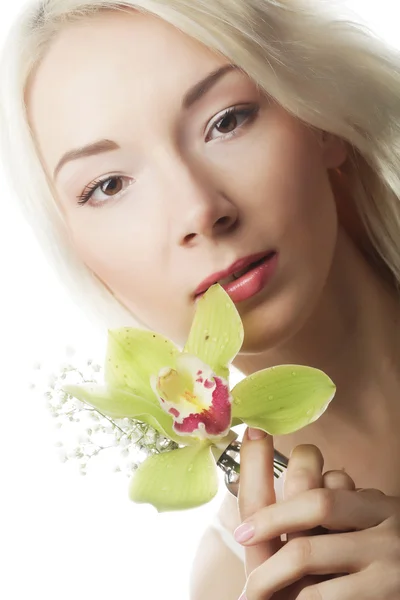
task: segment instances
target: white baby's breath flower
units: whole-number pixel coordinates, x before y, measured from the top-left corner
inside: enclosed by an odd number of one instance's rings
[[[64,435],[55,445],[61,462],[72,461],[76,462],[81,474],[86,475],[91,462],[101,455],[118,452],[120,463],[113,467],[114,472],[123,473],[130,476],[143,460],[151,455],[176,449],[178,445],[162,435],[149,425],[129,418],[113,419],[63,391],[62,387],[66,382],[75,384],[88,383],[101,383],[103,374],[101,366],[92,359],[82,359],[79,366],[74,366],[67,360],[63,361],[55,372],[48,374],[44,386],[43,394],[49,413],[55,420],[55,428]],[[35,371],[44,371],[42,362],[36,361],[33,367]],[[66,347],[67,359],[76,354],[72,347]],[[42,387],[33,381],[29,386],[32,391]]]

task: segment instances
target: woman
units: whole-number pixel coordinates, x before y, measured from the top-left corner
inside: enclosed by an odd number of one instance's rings
[[[1,102],[4,160],[31,221],[70,292],[111,327],[141,323],[182,343],[189,329],[197,296],[216,280],[224,285],[237,305],[245,327],[245,345],[235,365],[246,374],[275,364],[300,363],[323,369],[337,384],[337,397],[320,420],[295,434],[273,439],[276,449],[291,457],[284,500],[276,504],[272,481],[272,440],[251,429],[244,438],[239,509],[244,525],[235,533],[246,552],[247,585],[243,597],[249,600],[324,598],[397,600],[400,596],[400,459],[398,386],[400,377],[399,302],[397,287],[400,279],[400,63],[398,55],[355,23],[336,21],[333,3],[292,0],[143,0],[115,3],[111,0],[50,0],[33,3],[31,11],[24,11],[11,34],[3,58]],[[235,598],[245,582],[242,565],[207,533],[194,569],[193,598]],[[221,519],[231,529],[240,524],[232,498],[223,506]],[[279,537],[289,533],[289,543],[281,545]],[[318,526],[332,532],[323,536]]]

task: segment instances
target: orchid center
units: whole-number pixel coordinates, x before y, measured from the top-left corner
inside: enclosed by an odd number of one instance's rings
[[[196,394],[194,390],[194,382],[191,374],[184,371],[179,372],[176,370],[171,368],[161,369],[158,378],[158,392],[160,395],[161,402],[173,403],[177,405],[184,405],[184,403],[192,403],[198,412],[207,408],[207,407]]]
[[[152,387],[158,398],[161,406],[173,419],[174,430],[181,435],[188,435],[201,439],[222,437],[228,433],[231,423],[231,408],[232,400],[229,389],[228,382],[214,373],[211,368],[195,356],[183,352],[177,358],[176,368],[162,368],[157,377],[153,378]]]

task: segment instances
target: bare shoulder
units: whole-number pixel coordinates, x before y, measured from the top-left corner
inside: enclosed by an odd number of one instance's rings
[[[190,600],[233,600],[239,597],[246,583],[244,564],[228,547],[214,528],[208,527],[200,541],[192,567],[191,578]],[[240,522],[237,501],[231,494],[227,493],[217,514],[223,526],[233,532]]]

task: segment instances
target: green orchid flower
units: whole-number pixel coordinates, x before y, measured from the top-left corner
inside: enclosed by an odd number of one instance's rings
[[[150,425],[163,435],[180,445],[177,449],[150,456],[136,470],[130,483],[130,498],[137,503],[150,503],[159,511],[190,509],[209,502],[218,491],[218,475],[216,463],[227,447],[238,436],[231,428],[242,423],[262,429],[272,435],[282,435],[301,429],[321,416],[335,395],[335,385],[321,370],[295,365],[284,365],[262,370],[242,380],[231,391],[229,387],[229,366],[242,347],[244,335],[242,322],[235,305],[222,287],[216,283],[198,300],[194,318],[187,342],[182,352],[168,339],[154,332],[130,328],[109,330],[104,385],[64,385],[64,391],[113,418],[132,418]]]

